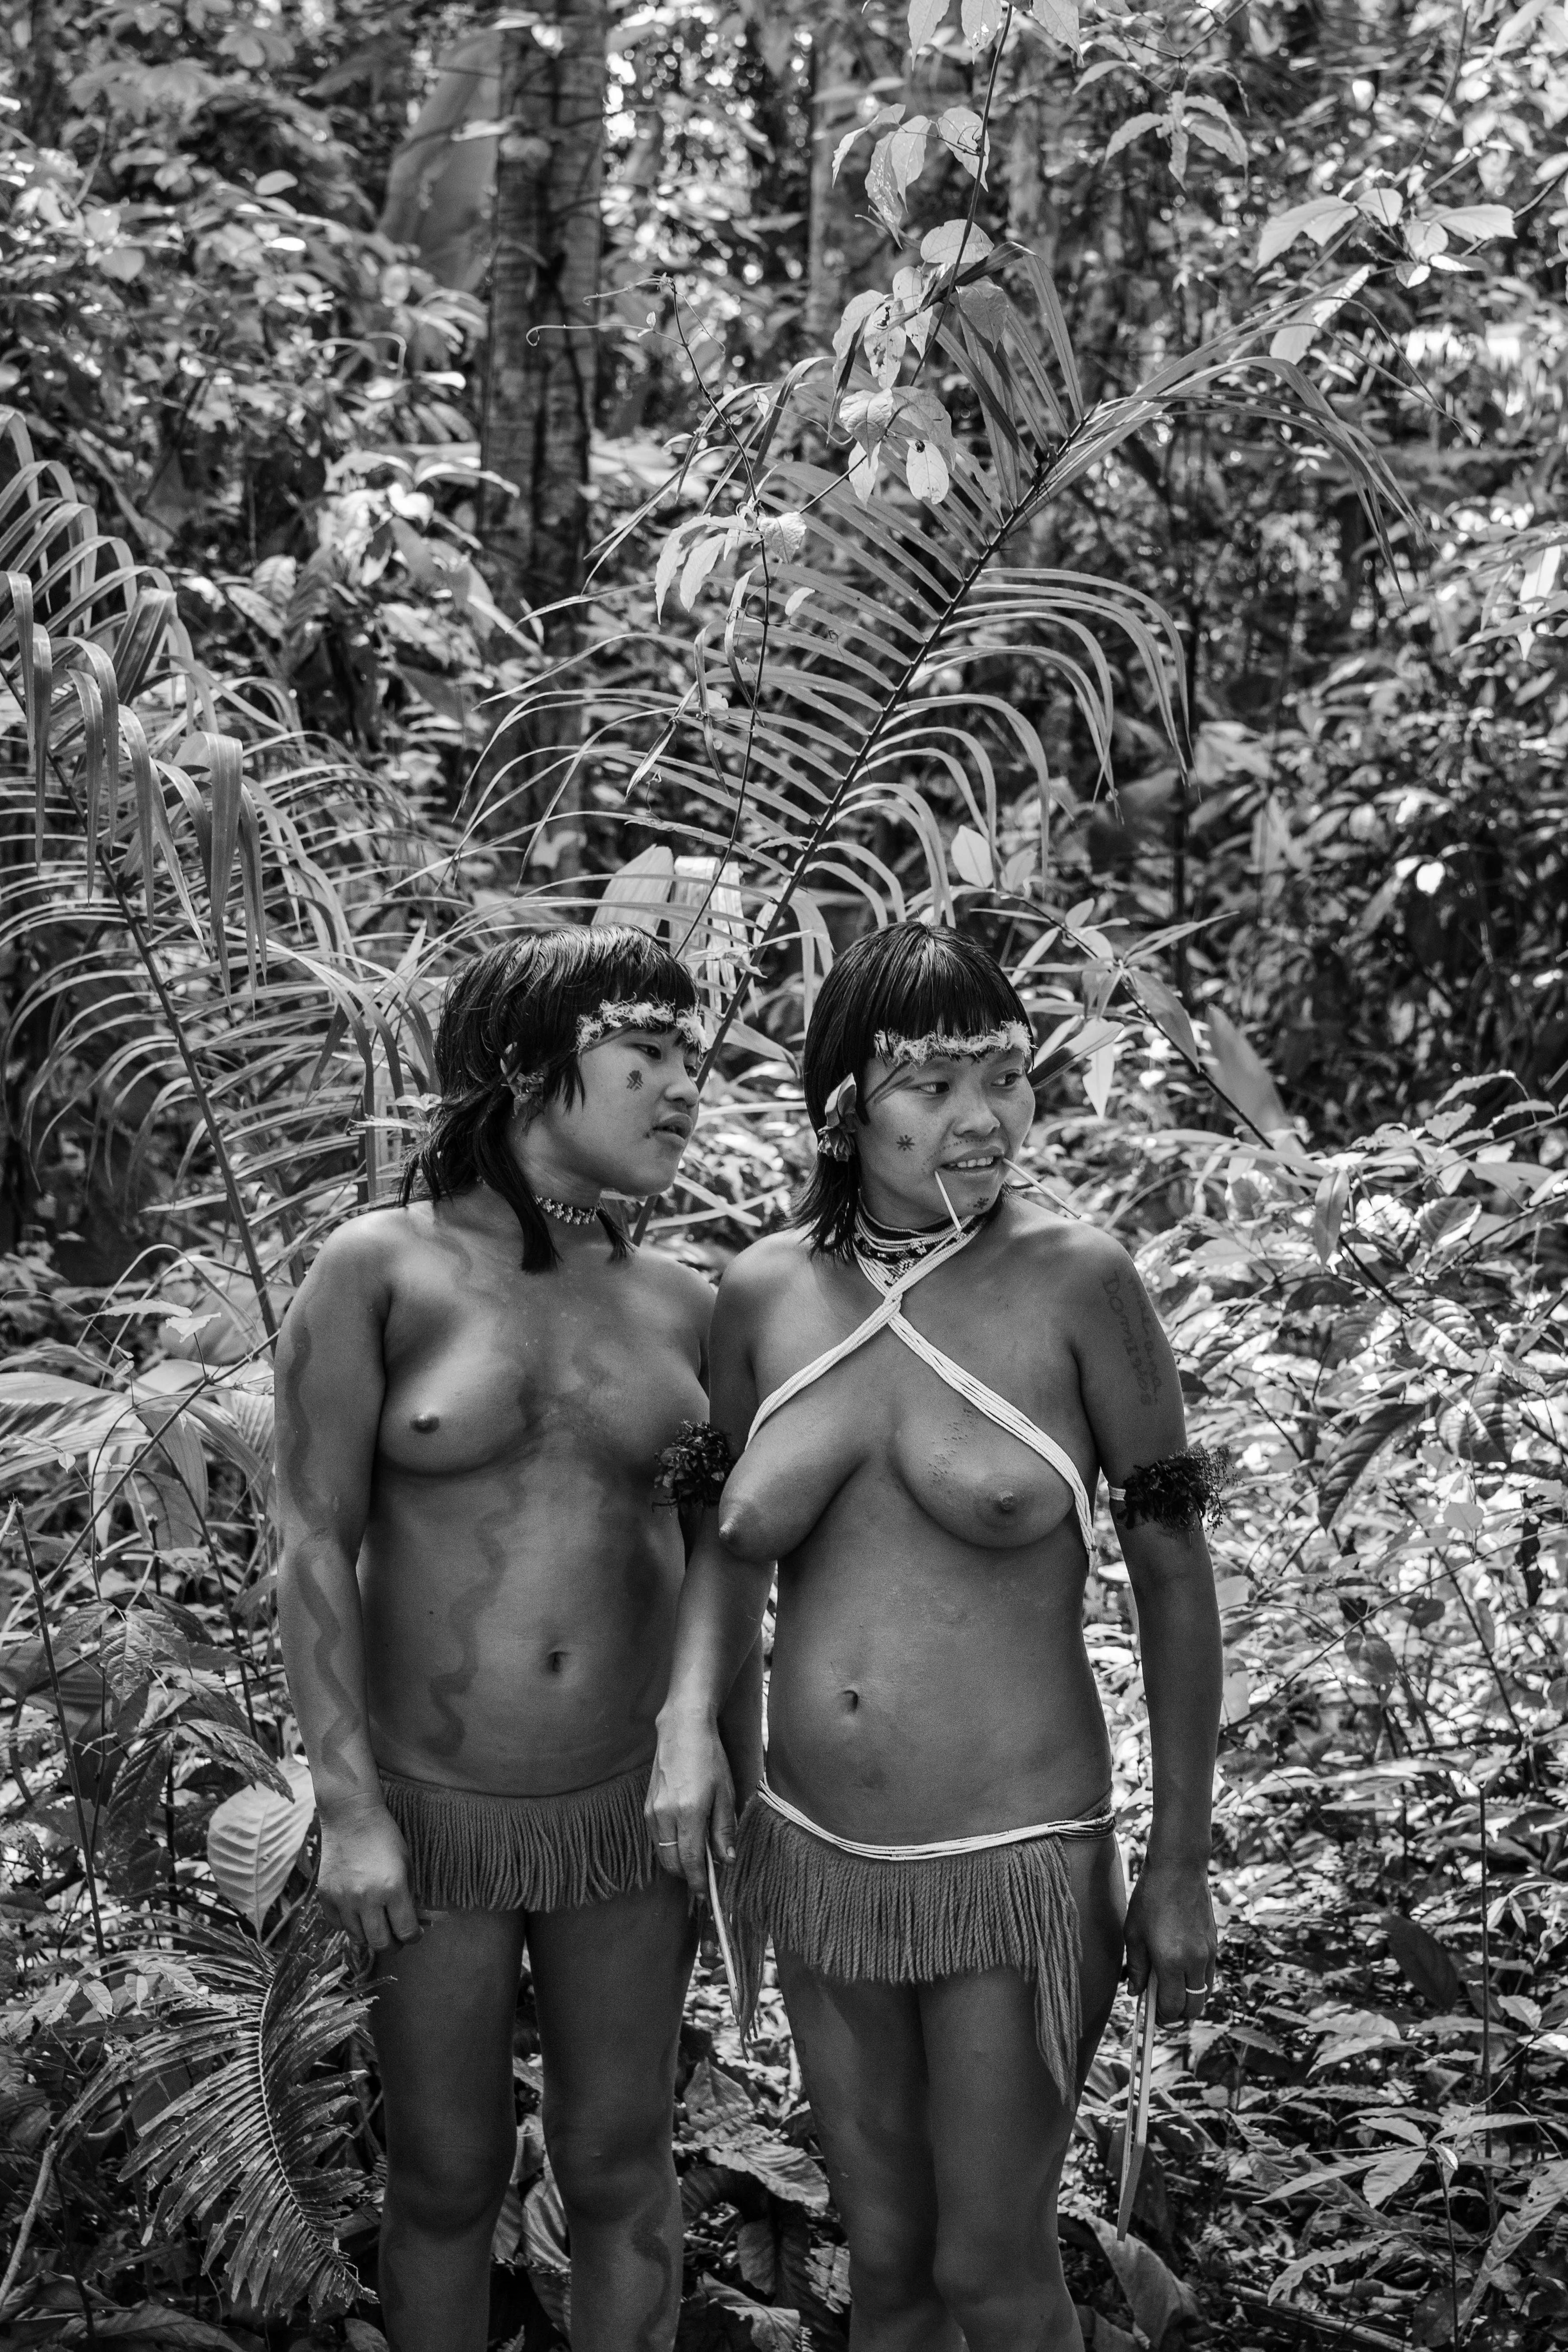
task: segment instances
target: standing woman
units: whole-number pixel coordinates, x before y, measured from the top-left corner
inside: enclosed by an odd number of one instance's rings
[[[528,1947],[544,2060],[544,2133],[571,2231],[575,2352],[666,2352],[675,2337],[682,2232],[670,2147],[676,2042],[694,1943],[684,1887],[658,1869],[644,1807],[684,1564],[680,1523],[668,1501],[700,1492],[710,1289],[694,1273],[627,1244],[601,1195],[655,1196],[672,1181],[694,1124],[700,1033],[690,975],[640,930],[532,932],[474,959],[451,983],[437,1044],[440,1102],[397,1206],[361,1217],[332,1234],[290,1308],[279,1353],[279,1602],[285,1657],[321,1811],[322,1901],[374,1963],[374,2031],[384,2091],[388,2167],[378,2284],[392,2352],[483,2352],[491,2235],[514,2161],[512,2037],[521,1955]]]
[[[755,1244],[724,1276],[714,1323],[713,1416],[744,1454],[707,1520],[686,1581],[650,1803],[666,1861],[700,1888],[707,1840],[735,1859],[727,1897],[742,1946],[771,1935],[808,2095],[849,2243],[855,2352],[1068,2352],[1082,2344],[1057,2250],[1056,2196],[1079,2091],[1112,2001],[1125,1942],[1135,1987],[1154,1972],[1163,2020],[1199,2015],[1215,1955],[1206,1875],[1221,1672],[1216,1600],[1200,1520],[1210,1498],[1208,1457],[1187,1452],[1174,1361],[1131,1261],[1108,1236],[1027,1205],[1005,1182],[1032,1117],[1029,1025],[1017,994],[984,951],[953,934],[908,922],[861,939],[837,960],[818,997],[805,1045],[805,1086],[820,1155],[795,1234]],[[1079,1622],[1092,1541],[1091,1499],[1103,1465],[1137,1602],[1153,1754],[1153,1822],[1144,1869],[1127,1908],[1110,1812],[1110,1752]],[[779,1588],[766,1778],[734,1833],[734,1790],[718,1730],[719,1707],[754,1638],[777,1562]]]

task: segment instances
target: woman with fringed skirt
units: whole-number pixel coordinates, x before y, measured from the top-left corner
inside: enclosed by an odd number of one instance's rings
[[[685,1559],[679,1507],[719,1493],[704,1390],[710,1287],[675,1262],[630,1247],[603,1198],[657,1196],[672,1180],[694,1123],[700,1033],[690,974],[642,931],[602,928],[528,933],[470,961],[450,984],[436,1046],[441,1096],[396,1207],[365,1213],[329,1239],[289,1312],[279,1353],[279,1602],[285,1657],[321,1811],[320,1895],[372,1967],[388,2168],[377,2286],[392,2352],[484,2352],[491,2234],[514,2165],[513,2031],[525,1946],[542,2043],[545,2139],[570,2229],[574,2352],[667,2352],[674,2340],[681,2273],[680,2211],[671,2156],[674,2067],[694,1939],[685,1887],[659,1870],[644,1807]],[[756,1675],[739,1713],[738,1777],[755,1780]]]
[[[913,922],[863,938],[838,958],[819,993],[805,1043],[805,1089],[820,1153],[797,1233],[748,1249],[724,1276],[713,1324],[713,1416],[742,1455],[703,1527],[686,1580],[650,1801],[663,1862],[700,1892],[715,1850],[746,2004],[770,1937],[812,2110],[849,2244],[854,2352],[1074,2352],[1082,2343],[1056,2244],[1056,2195],[1076,2103],[1127,1954],[1135,1988],[1155,1975],[1161,2019],[1200,2016],[1215,1955],[1206,1876],[1222,1664],[1214,1581],[1202,1530],[1224,1465],[1187,1446],[1175,1364],[1131,1261],[1107,1234],[1031,1204],[1012,1165],[1032,1118],[1030,1026],[1016,992],[981,948]],[[1153,1760],[1152,1836],[1128,1907],[1110,1812],[1111,1756],[1079,1624],[1101,1468],[1136,1599]],[[755,1637],[777,1565],[766,1776],[739,1820],[717,1712]]]

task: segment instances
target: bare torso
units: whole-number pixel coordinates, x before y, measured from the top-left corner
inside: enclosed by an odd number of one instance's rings
[[[1090,1810],[1110,1786],[1110,1748],[1079,1624],[1088,1564],[1068,1485],[1048,1465],[952,1391],[889,1332],[882,1332],[768,1420],[731,1479],[725,1501],[746,1558],[779,1557],[780,1587],[769,1710],[770,1778],[780,1792],[837,1833],[884,1843],[914,1843],[1022,1825]],[[1092,1496],[1099,1468],[1068,1317],[1053,1312],[1053,1278],[1076,1244],[1073,1230],[1010,1202],[991,1228],[909,1294],[909,1320],[1066,1448]],[[879,1298],[854,1269],[780,1241],[751,1338],[758,1395],[763,1396],[863,1320]]]
[[[704,1419],[703,1351],[710,1292],[698,1276],[648,1252],[615,1264],[606,1246],[575,1247],[559,1273],[524,1276],[515,1242],[464,1221],[462,1202],[389,1213],[390,1298],[383,1337],[385,1384],[360,1565],[371,1741],[378,1764],[398,1775],[502,1793],[546,1793],[597,1783],[647,1760],[666,1683],[684,1551],[678,1518],[653,1499],[656,1460],[682,1421]]]

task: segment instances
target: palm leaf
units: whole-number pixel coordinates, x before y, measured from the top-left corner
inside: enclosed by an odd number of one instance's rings
[[[168,2232],[190,2220],[205,2228],[205,2268],[222,2263],[230,2295],[267,2311],[345,2306],[362,2289],[338,2242],[344,2228],[366,2205],[364,2172],[339,2162],[357,2112],[357,2076],[341,2061],[343,2050],[368,2018],[369,2001],[349,1990],[346,1944],[312,1905],[297,1917],[278,1956],[247,1937],[213,1931],[174,1963],[163,1951],[128,1958],[127,1976],[144,1972],[158,1992],[153,2029],[115,2051],[65,2120],[64,2133],[79,2130],[121,2093],[140,2121],[121,2177],[144,2179],[155,2193],[154,2226]]]
[[[761,951],[805,936],[813,881],[850,888],[886,920],[890,874],[866,837],[879,820],[916,837],[926,876],[907,904],[950,916],[953,902],[942,815],[955,804],[994,847],[1002,772],[1050,792],[1047,755],[1028,717],[1002,697],[965,683],[979,667],[1025,660],[1070,698],[1104,779],[1110,780],[1112,724],[1123,677],[1139,675],[1157,721],[1182,757],[1185,733],[1184,656],[1174,624],[1155,600],[1126,583],[1016,562],[1031,522],[1132,436],[1159,427],[1184,404],[1249,401],[1247,413],[1292,420],[1341,463],[1373,501],[1399,502],[1378,456],[1295,368],[1253,348],[1279,327],[1275,314],[1166,364],[1131,394],[1088,410],[1059,304],[1032,256],[1002,247],[932,297],[944,401],[968,423],[948,457],[949,488],[936,504],[898,484],[864,499],[846,474],[800,455],[771,457],[787,406],[800,432],[833,443],[840,414],[893,413],[880,448],[908,473],[910,447],[930,435],[932,402],[915,386],[880,387],[849,345],[831,391],[801,368],[771,395],[731,394],[716,406],[706,440],[724,460],[701,514],[684,522],[659,563],[666,599],[678,579],[697,625],[637,615],[637,591],[591,601],[594,677],[565,663],[541,678],[513,713],[524,741],[570,743],[556,758],[530,750],[499,770],[492,790],[501,797],[526,784],[547,812],[582,772],[625,794],[628,814],[687,855],[730,862],[750,921],[752,964],[726,1002],[720,1037],[742,1011]],[[1004,272],[1021,273],[1035,297],[1033,319],[1006,292]],[[1260,407],[1248,370],[1289,399]]]
[[[183,1142],[163,1232],[216,1201],[231,1221],[264,1307],[272,1274],[353,1200],[376,1166],[364,1122],[397,1094],[428,1085],[433,1051],[427,1000],[442,933],[465,910],[440,876],[455,845],[384,781],[301,739],[284,711],[215,680],[194,661],[166,578],[102,536],[62,466],[35,458],[19,418],[0,411],[0,677],[14,689],[22,756],[0,780],[0,805],[33,833],[35,857],[0,876],[0,950],[19,961],[23,978],[9,1011],[10,1035],[29,1035],[24,1128],[35,1152],[58,1119],[90,1100],[94,1148],[130,1139],[115,1173],[137,1182],[153,1145]]]

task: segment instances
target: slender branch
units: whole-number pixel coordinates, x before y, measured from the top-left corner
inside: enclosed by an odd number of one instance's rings
[[[1287,2324],[1311,2331],[1349,2352],[1399,2352],[1405,2339],[1362,2326],[1314,2310],[1286,2298],[1270,2302],[1267,2297],[1243,2291],[1237,2293],[1236,2300],[1253,2318],[1282,2326]]]
[[[200,1529],[227,1620],[235,1650],[247,1718],[251,1738],[261,1746],[252,1703],[246,1650],[209,1518],[170,1449],[161,1444],[162,1438],[179,1418],[188,1400],[182,1399],[150,1435],[150,1445],[157,1446],[168,1468],[183,1490]],[[142,1448],[139,1459],[144,1460],[149,1448]]]
[[[1483,2112],[1489,2116],[1492,2107],[1493,2087],[1492,2022],[1492,1979],[1489,1917],[1490,1898],[1486,1784],[1478,1781],[1479,1853],[1482,1994],[1482,2032],[1481,2061]],[[1482,2141],[1486,2161],[1489,2232],[1495,2233],[1498,2224],[1497,2194],[1492,2131],[1489,2124]]]
[[[1007,0],[1006,13],[998,35],[985,92],[976,145],[974,178],[960,245],[936,317],[910,383],[917,386],[930,352],[938,342],[977,214],[979,198],[987,160],[988,129],[1002,56],[1011,26],[1014,11],[1013,0]]]
[[[22,2216],[14,2245],[4,2276],[0,2281],[0,2322],[5,2317],[8,2300],[27,2246],[34,2225],[47,2193],[57,2153],[57,2143],[52,2137],[45,2147],[30,2198]]]
[[[36,1601],[43,1647],[64,1748],[65,1764],[76,1813],[98,1957],[101,1962],[107,1956],[99,1901],[92,1846],[89,1837],[85,1807],[55,1657],[47,1605],[25,1516],[19,1504],[14,1502],[4,1530],[0,1530],[0,1542],[14,1523],[19,1532]]]
[[[1446,90],[1438,108],[1429,119],[1426,131],[1410,169],[1422,163],[1437,128],[1449,108],[1462,71],[1468,29],[1468,7],[1462,11],[1458,33],[1455,58]]]
[[[256,1294],[262,1321],[270,1341],[277,1342],[279,1329],[258,1251],[210,1095],[191,1050],[181,1018],[155,960],[142,922],[134,911],[103,846],[99,851],[100,866],[159,1003],[190,1084],[215,1157]],[[222,920],[221,911],[215,908],[215,919]]]

